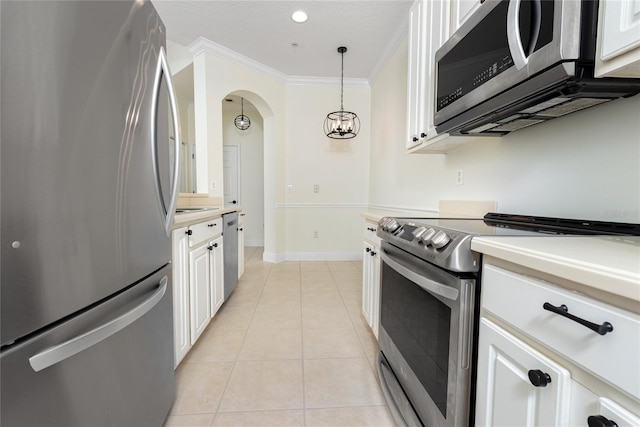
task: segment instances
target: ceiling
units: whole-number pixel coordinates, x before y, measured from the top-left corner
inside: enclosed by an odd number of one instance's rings
[[[203,37],[288,76],[315,77],[340,77],[340,55],[337,51],[338,46],[346,46],[348,50],[344,57],[344,78],[369,78],[405,32],[408,21],[408,12],[413,0],[233,0],[152,0],[166,27],[168,40],[187,47],[197,39]],[[310,17],[305,24],[294,23],[290,14],[299,9],[304,10]]]

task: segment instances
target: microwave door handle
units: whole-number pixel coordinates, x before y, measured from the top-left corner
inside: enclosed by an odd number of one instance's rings
[[[531,37],[530,42],[528,48],[528,55],[529,57],[534,53],[535,47],[538,41],[539,36],[542,22],[542,9],[541,0],[534,0],[532,4],[532,16],[533,24]]]
[[[519,19],[521,0],[511,0],[509,3],[507,17],[507,37],[509,49],[515,66],[519,70],[523,69],[528,64],[528,58],[526,55],[522,46],[522,41],[520,35],[520,30]]]

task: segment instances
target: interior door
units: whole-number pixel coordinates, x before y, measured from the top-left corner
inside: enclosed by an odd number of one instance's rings
[[[240,164],[239,147],[234,145],[225,145],[223,148],[223,167],[224,173],[223,177],[224,181],[224,201],[225,205],[232,205],[240,203],[240,180],[239,176],[240,170]]]

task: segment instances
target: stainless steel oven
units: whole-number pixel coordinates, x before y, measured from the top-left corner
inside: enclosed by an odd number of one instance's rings
[[[461,277],[441,269],[384,241],[381,250],[382,269],[381,306],[379,337],[380,352],[379,359],[380,378],[384,378],[385,393],[391,393],[400,413],[408,425],[451,426],[467,425],[469,417],[471,370],[476,287],[476,280],[474,276]]]
[[[422,218],[383,218],[378,222],[377,234],[381,239],[381,279],[378,370],[380,382],[391,411],[399,425],[439,427],[472,426],[474,422],[474,400],[479,296],[481,291],[481,255],[471,250],[471,241],[474,236],[536,236],[552,234],[603,234],[640,235],[640,224],[630,224],[491,213],[482,218],[472,219]]]

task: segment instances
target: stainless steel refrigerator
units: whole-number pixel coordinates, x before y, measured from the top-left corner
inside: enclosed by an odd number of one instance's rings
[[[1,91],[0,95],[1,259],[0,425],[5,426],[162,426],[174,399],[170,228],[175,206],[179,164],[175,141],[180,141],[175,100],[164,53],[165,29],[152,4],[144,1],[1,1],[0,6]]]

